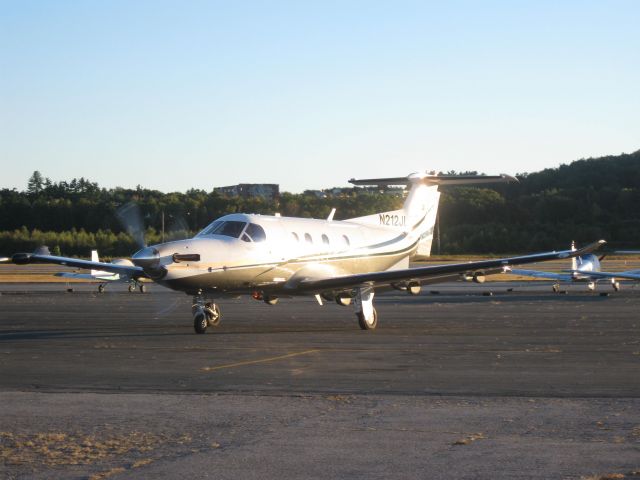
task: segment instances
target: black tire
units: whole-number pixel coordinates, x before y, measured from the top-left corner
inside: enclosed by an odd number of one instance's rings
[[[135,287],[134,286],[130,284],[128,287],[129,294],[130,293],[132,293],[135,289]]]
[[[373,321],[369,323],[365,320],[364,314],[361,312],[356,313],[358,320],[359,327],[363,330],[374,330],[377,326],[378,321],[378,317],[377,312],[375,308],[373,308]]]
[[[104,285],[99,285],[98,288],[98,293],[104,293],[105,288]]]
[[[144,294],[146,291],[146,286],[143,284],[142,283],[139,287],[139,291]]]
[[[201,311],[194,315],[194,329],[197,334],[202,334],[206,333],[207,326],[209,324],[205,314]]]

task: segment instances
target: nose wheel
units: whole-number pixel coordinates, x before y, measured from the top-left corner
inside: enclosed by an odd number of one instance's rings
[[[212,302],[206,302],[199,298],[194,298],[194,303],[192,307],[192,311],[194,324],[194,329],[197,334],[204,334],[209,326],[214,327],[219,326],[221,319],[221,313],[218,305]]]

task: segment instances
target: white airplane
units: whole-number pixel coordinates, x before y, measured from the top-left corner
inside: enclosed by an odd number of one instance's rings
[[[623,279],[640,280],[640,270],[620,272],[601,272],[600,258],[590,253],[577,256],[573,256],[571,260],[571,269],[563,273],[558,273],[534,270],[514,269],[511,268],[505,269],[505,273],[511,273],[516,275],[555,280],[552,288],[555,293],[560,292],[560,282],[568,283],[579,282],[587,283],[587,289],[594,292],[596,284],[599,280],[609,280],[614,291],[619,291],[621,287],[618,279]],[[571,250],[575,252],[575,246],[572,242]]]
[[[281,296],[313,295],[319,304],[331,300],[343,306],[353,303],[360,328],[367,330],[375,329],[379,318],[373,303],[375,290],[392,288],[418,295],[422,284],[461,278],[482,282],[486,274],[501,271],[508,266],[583,255],[598,248],[604,241],[597,242],[577,251],[570,250],[464,263],[409,268],[409,260],[414,254],[429,255],[440,194],[438,186],[506,182],[516,180],[507,176],[438,176],[417,172],[406,177],[359,180],[349,180],[353,185],[410,185],[409,193],[401,209],[340,221],[333,220],[333,213],[325,220],[249,214],[230,214],[217,219],[192,238],[143,247],[130,258],[108,263],[53,256],[44,251],[14,254],[11,260],[17,264],[44,262],[104,271],[127,276],[132,279],[148,278],[161,285],[193,296],[192,312],[195,331],[204,334],[208,326],[217,326],[220,320],[220,309],[212,298],[249,294],[273,306]],[[142,237],[140,223],[136,237]]]
[[[145,293],[146,289],[145,285],[138,280],[130,277],[123,273],[115,273],[99,270],[91,269],[90,273],[62,272],[55,273],[55,276],[66,278],[87,280],[100,282],[98,286],[98,292],[103,293],[107,283],[113,282],[128,283],[128,292],[133,292],[137,287],[141,293]],[[91,261],[98,263],[100,262],[97,250],[91,250]],[[121,264],[119,260],[115,260],[113,264]]]

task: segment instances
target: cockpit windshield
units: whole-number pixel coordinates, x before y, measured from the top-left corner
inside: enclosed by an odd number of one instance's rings
[[[212,235],[221,235],[235,238],[239,238],[246,242],[262,242],[266,240],[266,235],[264,230],[260,225],[241,221],[223,220],[217,220],[198,233],[197,237]]]
[[[215,221],[199,233],[198,236],[211,235],[220,235],[227,236],[235,238],[239,238],[247,222],[237,221]]]

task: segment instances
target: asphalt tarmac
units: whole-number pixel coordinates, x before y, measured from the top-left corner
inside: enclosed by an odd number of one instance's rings
[[[149,294],[127,293],[122,285],[110,285],[104,294],[94,293],[95,286],[75,284],[70,294],[64,285],[0,285],[0,478],[504,478],[592,478],[615,473],[632,479],[640,469],[640,289],[626,284],[620,293],[610,293],[604,283],[596,293],[587,293],[582,286],[571,286],[565,296],[550,293],[550,283],[449,284],[428,286],[423,295],[385,294],[375,298],[380,319],[377,331],[361,332],[351,309],[329,304],[321,307],[312,299],[283,299],[274,307],[247,298],[221,301],[222,325],[201,336],[193,333],[189,297],[151,286]]]

